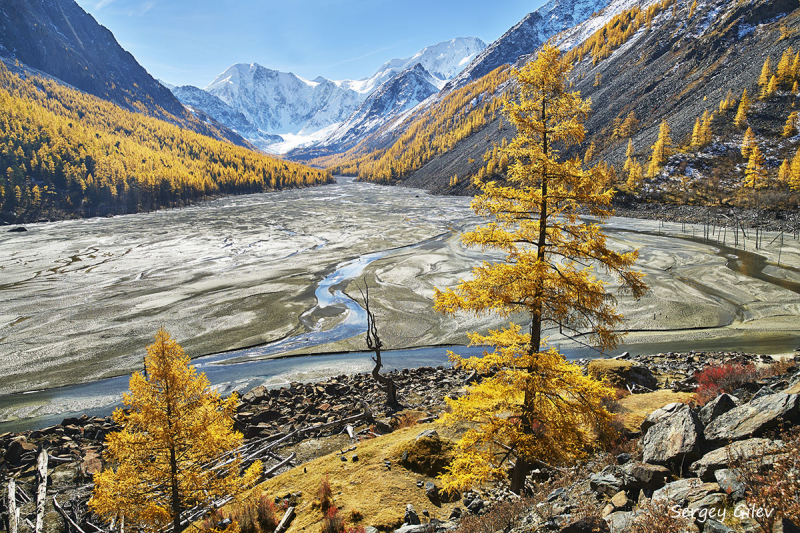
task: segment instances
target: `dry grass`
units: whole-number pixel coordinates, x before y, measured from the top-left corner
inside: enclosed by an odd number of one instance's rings
[[[626,430],[632,432],[637,432],[648,415],[654,411],[670,403],[677,402],[689,403],[694,397],[694,393],[684,393],[674,392],[670,390],[660,390],[651,393],[639,394],[633,394],[619,400],[617,410],[619,424]]]
[[[300,491],[308,497],[301,498],[296,509],[297,515],[291,527],[291,531],[306,531],[317,533],[322,527],[322,516],[319,507],[313,508],[313,500],[326,475],[330,483],[333,505],[339,509],[341,516],[349,518],[346,527],[351,527],[354,516],[361,515],[363,526],[373,526],[383,531],[393,530],[402,525],[406,506],[410,502],[421,516],[423,509],[428,509],[432,518],[446,519],[457,503],[442,503],[439,508],[427,498],[424,489],[417,487],[417,481],[433,481],[440,485],[435,479],[409,471],[400,464],[402,451],[413,443],[419,433],[426,429],[434,428],[444,437],[455,437],[446,429],[434,424],[420,424],[380,437],[360,442],[356,451],[347,454],[348,462],[343,462],[338,454],[332,454],[316,459],[282,474],[260,485],[257,489],[270,494],[281,494]],[[387,469],[384,463],[385,458],[391,461],[391,469]],[[349,459],[356,453],[360,459],[355,463]]]

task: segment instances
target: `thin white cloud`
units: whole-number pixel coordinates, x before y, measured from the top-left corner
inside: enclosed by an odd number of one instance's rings
[[[95,5],[95,9],[99,10],[108,5],[114,2],[116,0],[99,0]]]
[[[141,3],[133,9],[128,12],[128,16],[142,16],[152,9],[156,4],[156,0],[150,0]],[[114,0],[101,0],[104,1],[116,1]]]

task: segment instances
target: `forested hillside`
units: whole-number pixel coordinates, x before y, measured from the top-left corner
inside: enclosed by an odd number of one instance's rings
[[[795,57],[800,46],[800,6],[787,0],[725,2],[720,0],[660,0],[636,4],[623,0],[614,0],[602,13],[552,38],[575,66],[571,87],[592,100],[592,111],[587,122],[587,138],[579,150],[588,152],[586,161],[602,161],[614,168],[618,188],[638,198],[681,203],[758,205],[790,207],[795,205],[800,176],[800,158],[793,168],[797,145],[797,99]],[[472,179],[503,175],[508,161],[502,149],[514,134],[499,109],[514,89],[498,74],[499,70],[456,91],[440,94],[436,101],[409,118],[406,123],[380,135],[390,138],[387,145],[373,152],[374,138],[335,160],[318,161],[365,180],[414,186],[449,194],[473,194]],[[758,149],[751,163],[752,151],[740,149],[748,129]],[[750,101],[739,111],[745,88]],[[518,61],[517,67],[533,56]]]
[[[284,188],[309,186],[331,181],[329,173],[276,159],[186,130],[172,124],[123,109],[111,103],[62,85],[45,77],[13,72],[0,62],[0,211],[6,222],[128,213],[183,205],[217,195],[260,192]]]

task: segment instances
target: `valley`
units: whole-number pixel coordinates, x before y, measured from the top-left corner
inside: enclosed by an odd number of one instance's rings
[[[237,390],[267,382],[272,384],[370,369],[364,349],[364,312],[345,295],[359,297],[358,287],[367,282],[384,344],[388,350],[467,344],[466,332],[502,326],[497,318],[447,317],[432,311],[433,288],[453,286],[487,255],[461,247],[459,234],[477,223],[466,198],[437,196],[415,189],[377,186],[339,177],[336,185],[227,198],[183,209],[143,214],[29,225],[26,233],[0,233],[2,284],[0,288],[0,370],[5,377],[0,390],[0,423],[19,417],[58,416],[83,409],[107,411],[125,387],[128,374],[140,369],[145,348],[159,324],[171,332],[223,391]],[[691,240],[692,231],[701,236],[703,228],[616,217],[605,224],[616,249],[640,248],[639,266],[653,290],[638,302],[624,297],[618,301],[630,334],[615,353],[733,349],[764,353],[789,353],[800,344],[796,325],[800,311],[800,243],[787,236],[783,243],[767,232],[762,249],[750,254]],[[445,363],[445,348],[389,354],[394,367]],[[572,357],[595,357],[600,355],[550,331],[550,341]],[[340,353],[331,360],[307,357],[265,362],[278,356]],[[57,389],[43,393],[18,394],[43,389]]]

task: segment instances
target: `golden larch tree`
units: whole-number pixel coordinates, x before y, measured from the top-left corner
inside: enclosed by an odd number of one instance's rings
[[[495,347],[480,357],[466,358],[450,353],[455,365],[483,373],[493,372],[461,398],[447,401],[451,411],[445,416],[445,424],[468,420],[473,424],[458,443],[456,456],[442,480],[446,490],[463,489],[506,474],[504,460],[515,458],[510,489],[520,493],[530,467],[538,460],[556,465],[583,455],[593,430],[604,436],[611,418],[603,403],[612,391],[607,386],[585,375],[547,343],[543,334],[546,327],[559,327],[565,334],[576,333],[605,349],[615,346],[621,337],[615,329],[622,321],[604,281],[597,279],[588,263],[595,262],[620,281],[620,288],[638,297],[646,291],[642,274],[631,270],[638,255],[636,251],[621,253],[610,249],[598,224],[580,222],[579,211],[605,221],[611,214],[612,189],[607,188],[606,166],[585,168],[580,158],[564,159],[562,153],[585,139],[584,121],[590,109],[590,103],[568,89],[568,74],[572,68],[556,48],[545,44],[535,60],[516,73],[519,86],[517,98],[508,102],[504,111],[518,132],[507,148],[512,160],[506,182],[479,182],[481,194],[473,200],[472,209],[488,221],[462,237],[464,245],[506,253],[503,262],[485,262],[472,270],[473,278],[445,291],[435,290],[435,310],[451,315],[461,312],[483,315],[493,313],[505,318],[522,312],[531,320],[525,331],[517,324],[485,334],[471,333],[471,344]]]
[[[791,165],[788,159],[784,159],[778,171],[778,178],[781,183],[785,184],[789,184],[791,177]]]
[[[218,393],[210,389],[208,378],[189,364],[189,359],[179,344],[162,328],[157,332],[154,343],[146,348],[145,373],[135,373],[130,380],[130,392],[123,395],[124,409],[114,411],[113,419],[122,429],[108,436],[105,459],[110,466],[96,475],[94,493],[89,505],[94,512],[108,520],[124,518],[126,525],[144,531],[157,531],[171,525],[176,533],[184,530],[180,514],[198,505],[208,505],[224,496],[237,494],[253,485],[261,474],[261,462],[256,462],[244,474],[240,474],[241,460],[234,451],[242,443],[242,435],[233,430],[233,416],[239,399],[235,394],[222,400]],[[230,452],[228,459],[215,465],[208,464]]]
[[[737,127],[743,127],[746,121],[750,106],[750,101],[747,93],[747,89],[744,89],[739,104],[734,120],[734,125]]]
[[[666,162],[668,157],[672,152],[671,130],[666,120],[662,120],[659,129],[659,134],[656,142],[652,147],[652,153],[647,174],[650,178],[656,176]]]
[[[798,121],[798,113],[799,112],[795,111],[790,113],[784,126],[782,134],[783,137],[791,137],[797,135],[798,131],[797,127]]]
[[[762,91],[763,92],[766,88],[772,75],[772,71],[771,60],[770,56],[768,55],[764,63],[763,63],[761,72],[758,80],[758,84]]]
[[[745,170],[745,178],[742,186],[746,189],[759,189],[767,187],[767,175],[765,167],[765,158],[758,145],[754,145],[750,151],[748,164]]]
[[[748,127],[748,128],[743,136],[741,147],[741,154],[745,159],[749,159],[751,151],[756,144],[756,139],[752,128]]]

